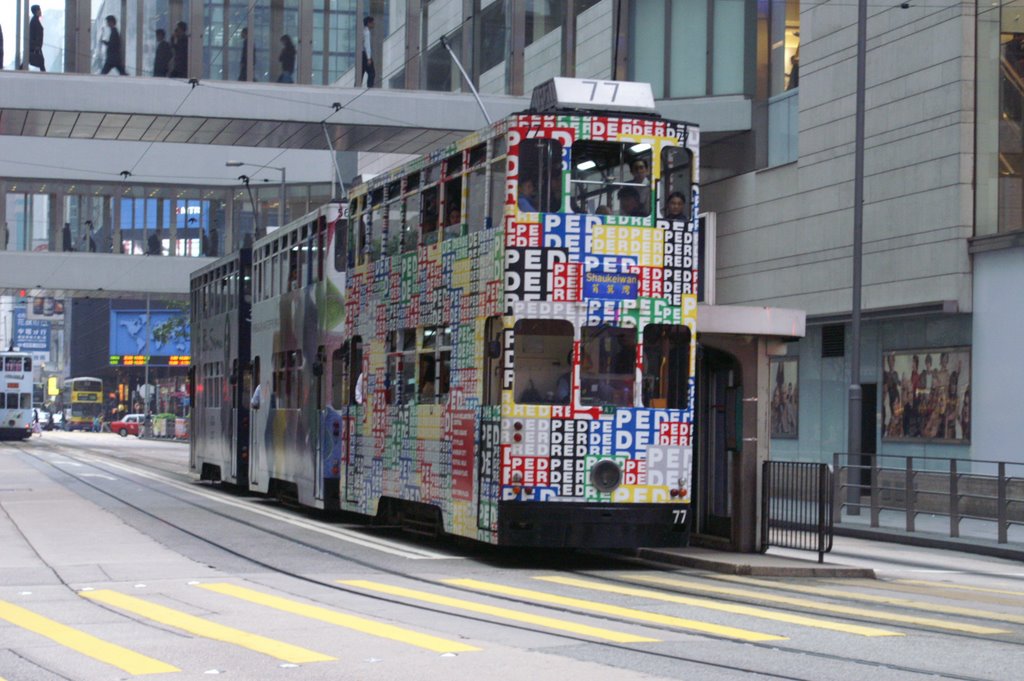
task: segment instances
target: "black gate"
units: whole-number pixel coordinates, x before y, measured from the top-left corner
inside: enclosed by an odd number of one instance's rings
[[[770,546],[818,551],[818,563],[823,562],[823,554],[831,550],[833,537],[832,471],[827,464],[803,462],[777,461],[765,461],[763,467],[761,547],[762,553]]]

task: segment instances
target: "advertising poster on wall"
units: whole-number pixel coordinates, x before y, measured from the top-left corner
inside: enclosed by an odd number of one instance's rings
[[[774,380],[771,403],[771,438],[798,438],[799,408],[798,369],[798,358],[778,358],[771,360],[770,370]]]
[[[934,440],[966,444],[970,441],[970,376],[971,360],[969,347],[949,347],[912,350],[884,351],[882,359],[883,372],[882,401],[883,420],[882,435],[884,440]]]

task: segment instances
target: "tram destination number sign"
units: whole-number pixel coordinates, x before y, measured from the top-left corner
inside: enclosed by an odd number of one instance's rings
[[[655,109],[653,91],[648,83],[579,79],[555,77],[535,88],[530,107],[539,112],[561,109],[610,109],[622,111],[640,111],[649,112]]]

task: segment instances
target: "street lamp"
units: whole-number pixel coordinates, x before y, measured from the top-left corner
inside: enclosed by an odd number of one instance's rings
[[[285,226],[284,225],[286,190],[286,168],[259,164],[255,164],[234,160],[229,160],[224,165],[228,167],[241,167],[246,166],[264,169],[276,170],[281,173],[280,184],[280,192],[278,212],[278,228]]]

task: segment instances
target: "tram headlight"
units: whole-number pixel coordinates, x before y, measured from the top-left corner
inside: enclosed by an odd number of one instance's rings
[[[622,471],[618,464],[612,460],[606,459],[598,462],[591,468],[590,478],[591,484],[600,492],[609,493],[613,491],[621,484],[622,478]]]

